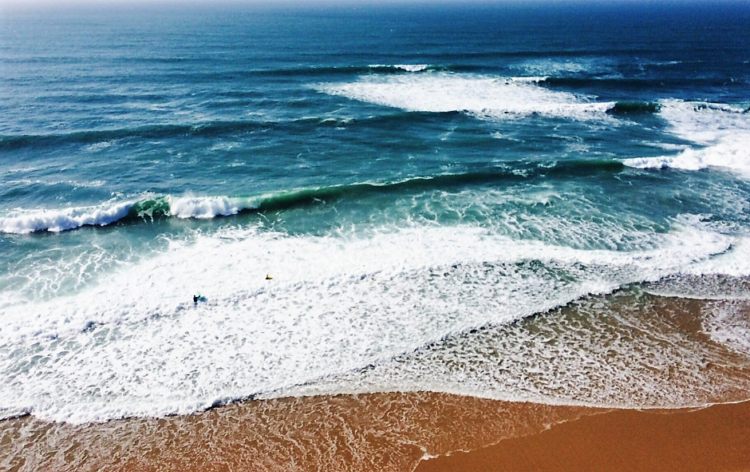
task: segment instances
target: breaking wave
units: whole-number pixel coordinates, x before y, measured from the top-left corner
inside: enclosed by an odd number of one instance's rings
[[[359,198],[374,194],[390,192],[410,192],[456,188],[470,185],[509,182],[541,176],[565,176],[586,175],[592,172],[616,172],[622,170],[623,164],[617,161],[601,160],[582,160],[553,163],[530,163],[510,169],[499,168],[486,171],[411,178],[393,182],[369,182],[276,192],[254,196],[162,196],[146,195],[141,199],[90,206],[59,209],[15,210],[0,219],[0,233],[25,234],[44,231],[59,232],[87,226],[105,226],[118,222],[152,221],[159,218],[166,217],[206,219],[234,215],[244,212],[270,212],[321,204],[345,198]]]
[[[463,112],[484,119],[501,119],[533,115],[580,120],[602,119],[608,116],[604,113],[615,106],[614,102],[595,102],[586,97],[566,92],[549,90],[537,84],[545,78],[535,77],[501,78],[471,74],[439,73],[429,74],[384,76],[363,76],[357,82],[317,85],[317,89],[321,92],[384,106],[399,108],[414,112]]]
[[[679,154],[644,158],[634,158],[623,160],[624,164],[631,167],[647,169],[669,168],[693,171],[711,168],[725,168],[745,177],[750,177],[750,116],[745,109],[728,105],[702,102],[687,102],[676,100],[667,100],[659,104],[659,116],[666,120],[669,126],[668,130],[681,139],[693,142],[694,146],[684,149]]]

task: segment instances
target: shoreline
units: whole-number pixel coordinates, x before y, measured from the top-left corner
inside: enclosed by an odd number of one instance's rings
[[[15,471],[109,470],[164,471],[234,470],[303,471],[313,470],[344,471],[444,472],[458,470],[604,470],[643,470],[664,471],[679,470],[750,471],[750,402],[714,405],[699,409],[653,410],[608,409],[490,400],[439,393],[419,392],[285,398],[274,400],[252,400],[219,407],[197,414],[154,419],[136,418],[78,425],[44,422],[29,416],[0,421],[0,469]],[[672,450],[701,452],[694,463],[704,467],[686,468],[681,455],[670,456]]]

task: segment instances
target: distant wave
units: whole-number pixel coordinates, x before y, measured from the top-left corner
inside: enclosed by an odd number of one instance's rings
[[[367,182],[345,185],[283,191],[255,196],[147,196],[142,199],[83,207],[18,211],[0,218],[0,233],[25,234],[44,231],[59,232],[87,226],[105,226],[118,222],[141,222],[170,217],[205,219],[234,215],[245,212],[274,212],[328,203],[347,198],[358,199],[382,193],[407,193],[456,188],[468,185],[479,185],[517,181],[543,175],[568,177],[575,175],[589,175],[593,172],[618,172],[625,166],[619,161],[599,160],[562,161],[551,165],[525,164],[513,169],[494,169],[488,171],[409,178],[401,181],[378,183]]]
[[[363,118],[348,118],[324,116],[316,117],[308,117],[286,121],[245,120],[231,121],[213,121],[184,125],[153,125],[129,128],[85,131],[77,131],[65,133],[27,135],[0,135],[0,151],[10,151],[27,148],[45,148],[71,144],[84,145],[96,145],[119,140],[136,139],[164,139],[182,137],[198,137],[209,138],[268,129],[288,129],[316,127],[332,127],[393,121],[398,122],[413,119],[415,115],[406,113],[393,113],[385,115],[379,115]]]
[[[414,74],[394,76],[363,76],[352,82],[321,84],[316,88],[321,92],[379,105],[397,108],[412,112],[463,112],[480,118],[495,120],[533,115],[580,120],[602,119],[608,116],[604,113],[614,106],[614,102],[597,102],[569,92],[553,90],[537,85],[544,77],[497,77],[472,74],[437,73],[433,74]]]
[[[381,64],[359,65],[330,66],[318,67],[313,66],[281,69],[271,69],[254,71],[254,73],[261,75],[292,76],[306,76],[335,75],[340,74],[353,75],[370,73],[391,74],[398,74],[419,72],[440,71],[454,70],[451,66],[426,64],[406,64]]]
[[[661,77],[653,78],[613,77],[609,76],[601,77],[564,77],[548,76],[539,85],[555,89],[576,90],[608,90],[614,93],[621,93],[625,91],[640,93],[646,90],[682,90],[686,88],[737,87],[742,88],[747,87],[747,81],[741,80],[728,80],[724,78],[703,78],[687,77],[683,78],[675,77],[669,78]]]
[[[430,70],[446,70],[442,67],[437,67],[426,64],[408,64],[386,65],[379,65],[370,65],[369,68],[375,71],[394,71],[417,72],[422,72]]]
[[[201,123],[190,125],[153,125],[140,127],[52,134],[34,135],[10,135],[0,136],[0,150],[11,150],[28,147],[57,145],[63,143],[69,143],[88,144],[135,137],[149,139],[160,139],[178,136],[201,136],[210,137],[235,132],[250,131],[260,129],[269,125],[263,122],[255,121],[212,121],[214,122]]]
[[[499,119],[517,116],[537,115],[583,120],[622,115],[658,113],[662,106],[655,102],[628,101],[612,102],[594,102],[568,92],[551,90],[543,85],[553,79],[542,77],[495,78],[472,74],[454,73],[421,74],[420,72],[442,69],[426,65],[397,65],[389,66],[371,65],[364,69],[379,71],[383,68],[404,73],[392,77],[380,75],[361,76],[357,82],[317,85],[316,89],[322,92],[400,109],[403,112],[362,118],[348,118],[323,116],[284,121],[254,120],[219,120],[188,124],[161,124],[125,128],[24,135],[0,135],[0,151],[10,151],[27,148],[45,148],[71,144],[88,145],[131,139],[163,139],[181,137],[212,138],[267,129],[287,129],[331,126],[335,127],[387,121],[401,122],[411,120],[419,113],[461,113],[483,118]]]

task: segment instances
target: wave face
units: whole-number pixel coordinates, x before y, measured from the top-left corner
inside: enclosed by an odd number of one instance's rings
[[[650,4],[585,6],[446,6],[307,10],[299,14],[243,5],[175,10],[167,8],[49,17],[39,12],[11,13],[0,61],[0,159],[0,419],[30,414],[48,421],[77,423],[192,413],[233,401],[300,395],[403,391],[437,391],[497,399],[605,406],[670,408],[749,399],[750,197],[747,9],[737,5],[662,5],[658,11]],[[694,18],[701,18],[701,35],[695,35]]]

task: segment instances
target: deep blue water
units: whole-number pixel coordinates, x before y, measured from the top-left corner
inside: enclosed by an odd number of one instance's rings
[[[440,389],[507,398],[561,395],[556,401],[582,401],[573,373],[567,390],[513,391],[490,371],[469,386],[447,387],[444,374],[430,369],[419,382],[396,371],[364,387],[345,376],[483,326],[499,326],[591,296],[686,277],[669,295],[746,298],[750,201],[750,7],[746,4],[534,4],[300,7],[220,6],[92,7],[4,10],[0,39],[0,415],[31,413],[64,422],[192,412],[220,402],[257,396],[294,394],[296,387],[328,379],[330,392],[395,389]],[[719,316],[707,330],[738,352],[750,353],[750,331],[725,328]],[[689,393],[652,401],[666,405],[688,403]],[[626,391],[596,400],[635,403]]]

